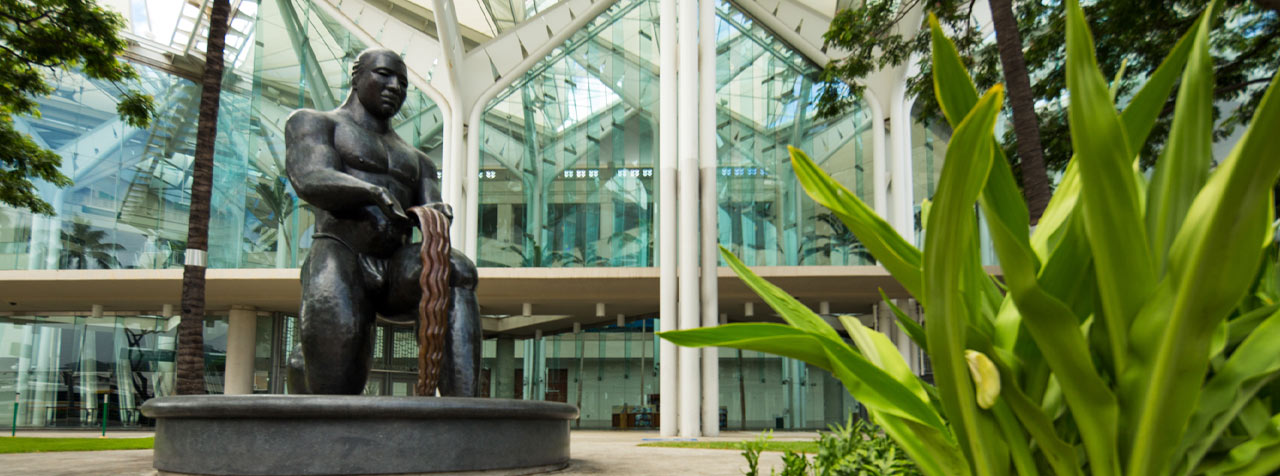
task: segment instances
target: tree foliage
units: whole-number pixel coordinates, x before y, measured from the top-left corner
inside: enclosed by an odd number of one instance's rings
[[[837,115],[852,105],[863,87],[858,83],[873,71],[918,59],[919,72],[909,79],[909,94],[915,96],[918,120],[941,123],[930,79],[928,27],[913,36],[900,34],[906,11],[921,6],[935,15],[950,34],[980,89],[1002,82],[999,55],[994,40],[971,15],[979,0],[872,0],[837,13],[825,38],[828,46],[848,50],[851,55],[826,66],[822,74],[823,86],[818,111],[821,116]],[[1280,0],[1227,0],[1209,39],[1214,53],[1215,104],[1219,106],[1216,138],[1230,136],[1255,111],[1267,83],[1280,65]],[[1125,72],[1118,91],[1120,104],[1156,69],[1180,37],[1196,20],[1208,3],[1200,0],[1100,0],[1083,7],[1097,41],[1098,62],[1105,75],[1116,75],[1125,63]],[[1016,12],[1035,93],[1046,166],[1052,170],[1062,170],[1073,153],[1066,114],[1064,2],[1056,0],[1016,1]],[[1172,95],[1142,153],[1143,165],[1149,167],[1164,144],[1173,111]],[[1013,164],[1019,163],[1015,139],[1011,128],[1005,133],[1003,149]]]
[[[75,70],[88,77],[117,83],[137,78],[137,73],[133,67],[117,58],[129,45],[119,33],[127,24],[121,15],[97,5],[91,0],[0,0],[0,203],[44,214],[52,214],[56,211],[35,193],[34,180],[43,180],[60,187],[70,185],[73,181],[60,171],[61,159],[56,153],[44,148],[15,128],[13,115],[41,116],[36,98],[50,94],[55,90],[49,80],[54,73],[65,70]],[[117,111],[128,125],[145,128],[154,110],[152,97],[131,89],[121,93]]]

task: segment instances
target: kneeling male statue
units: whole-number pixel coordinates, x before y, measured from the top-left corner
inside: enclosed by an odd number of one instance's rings
[[[441,201],[436,169],[425,154],[400,139],[389,122],[400,109],[407,95],[406,65],[396,52],[380,48],[361,52],[352,67],[351,92],[343,104],[332,111],[297,110],[288,118],[285,132],[287,173],[298,196],[316,207],[313,247],[301,270],[302,302],[300,317],[300,344],[289,357],[289,384],[292,393],[329,394],[362,394],[370,370],[376,317],[391,321],[419,323],[418,308],[423,292],[418,280],[424,271],[420,244],[410,243],[415,220],[404,211],[412,205],[434,208],[450,218],[452,210]],[[473,262],[455,249],[449,255],[448,326],[444,331],[444,353],[438,388],[444,396],[477,396],[481,353],[481,330],[475,293],[476,271]]]

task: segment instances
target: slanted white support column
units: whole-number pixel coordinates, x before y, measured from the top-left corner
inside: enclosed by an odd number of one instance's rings
[[[229,326],[227,336],[226,365],[224,387],[224,394],[253,394],[254,358],[257,314],[254,308],[245,306],[233,306],[229,314]]]
[[[508,72],[478,95],[473,103],[467,105],[470,109],[467,122],[471,129],[466,140],[465,177],[465,210],[455,210],[455,215],[465,215],[465,231],[462,246],[454,245],[474,260],[478,246],[479,173],[480,169],[480,136],[479,131],[482,125],[484,111],[491,100],[513,83],[558,47],[567,41],[572,35],[616,3],[616,0],[597,0],[587,9],[577,12],[576,17],[562,28],[547,38],[546,42],[528,52],[527,56]]]
[[[451,241],[456,244],[465,239],[468,215],[460,212],[466,210],[466,198],[463,192],[466,165],[464,155],[464,122],[466,109],[462,95],[458,72],[462,61],[462,45],[454,2],[445,0],[433,0],[436,21],[437,37],[440,41],[444,60],[443,65],[448,87],[442,92],[446,95],[447,103],[439,105],[443,114],[444,152],[442,159],[443,179],[441,184],[442,199],[456,208],[454,212],[455,217],[450,227]]]
[[[661,331],[678,330],[677,297],[677,262],[676,171],[678,159],[676,66],[677,52],[676,0],[661,0],[659,26],[660,61],[659,88],[660,111],[659,136],[659,233],[660,309],[659,327]],[[668,340],[660,340],[660,379],[660,435],[665,436],[677,436],[679,425],[678,348]]]
[[[699,190],[698,103],[698,60],[697,37],[698,0],[680,0],[679,9],[678,123],[681,131],[678,136],[679,178],[679,282],[680,330],[700,327],[701,318],[699,267]],[[700,433],[701,382],[700,349],[683,347],[680,351],[680,436],[695,437]]]
[[[699,56],[699,95],[698,106],[699,121],[698,132],[701,180],[701,324],[705,327],[716,327],[719,318],[717,273],[718,263],[718,221],[716,115],[716,60],[715,2],[711,0],[701,0],[699,7]],[[702,436],[717,436],[719,431],[719,375],[718,362],[719,348],[709,347],[701,350]]]

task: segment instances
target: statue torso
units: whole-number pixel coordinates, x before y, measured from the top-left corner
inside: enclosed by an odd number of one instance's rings
[[[423,154],[405,143],[392,129],[385,133],[370,131],[336,113],[328,113],[333,121],[333,144],[345,173],[369,183],[386,189],[396,198],[405,210],[419,204]],[[362,207],[338,211],[317,211],[317,231],[340,238],[358,252],[386,257],[409,240],[413,229],[406,223],[393,223],[378,206],[368,205]]]

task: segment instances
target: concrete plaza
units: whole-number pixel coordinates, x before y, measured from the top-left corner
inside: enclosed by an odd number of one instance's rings
[[[734,476],[744,474],[746,464],[739,451],[643,447],[637,446],[645,442],[666,440],[655,432],[635,431],[574,431],[571,435],[571,463],[566,469],[549,474],[558,475],[577,475],[600,474],[634,476],[649,475],[693,475]],[[112,451],[0,454],[0,475],[31,476],[153,476],[158,473],[151,466],[152,450],[117,450]],[[713,437],[700,437],[697,441],[738,441],[755,439],[759,433],[732,431]],[[67,437],[98,437],[96,432],[39,431],[35,432],[19,432],[20,436]],[[772,439],[780,441],[813,440],[818,435],[808,432],[775,432]],[[761,473],[767,473],[769,468],[781,468],[781,453],[767,452],[760,457]],[[111,438],[146,437],[152,434],[145,432],[108,432]]]

